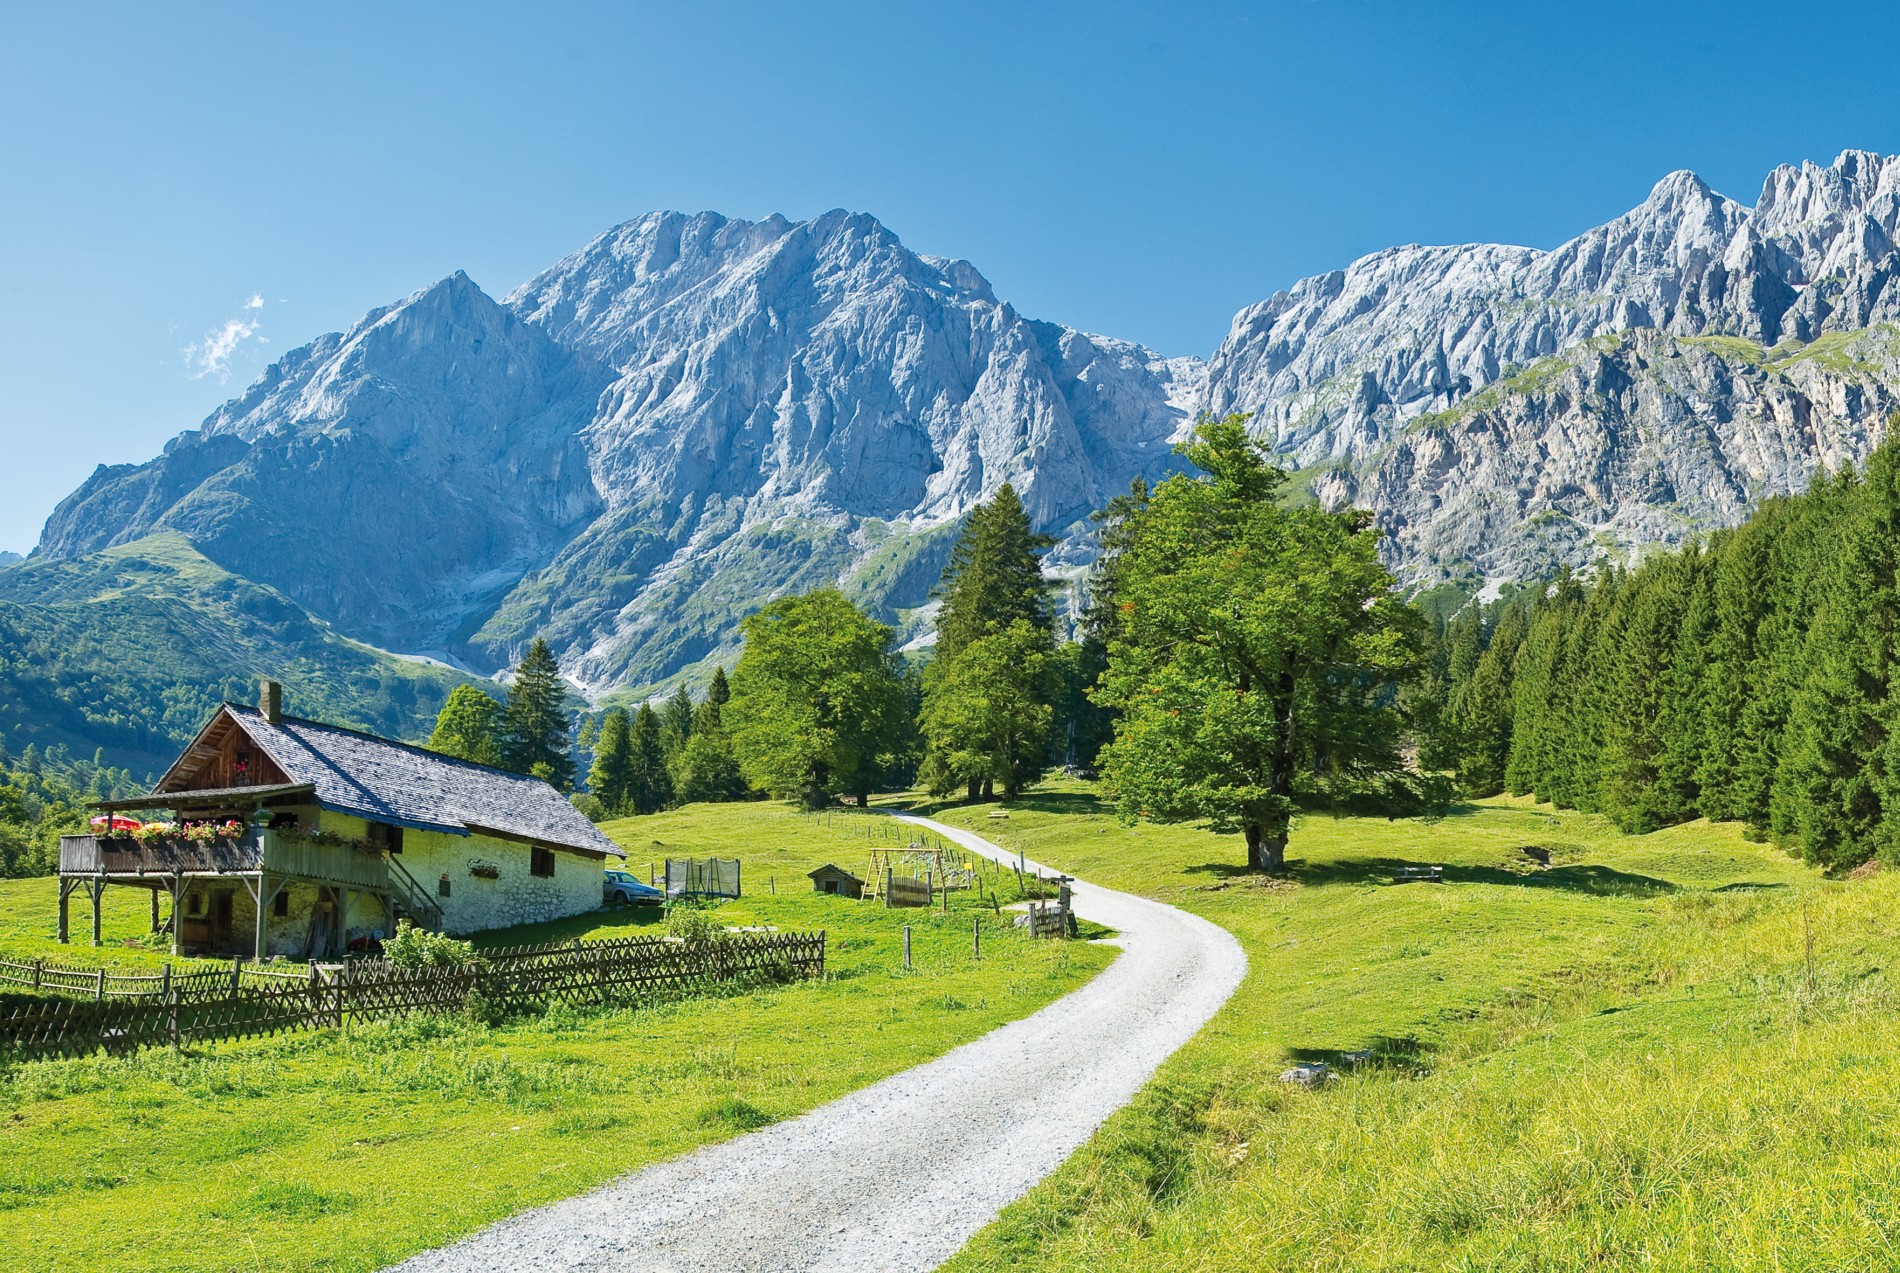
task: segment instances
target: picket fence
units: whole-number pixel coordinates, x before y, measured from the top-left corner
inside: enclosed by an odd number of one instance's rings
[[[734,934],[719,942],[687,943],[660,937],[636,937],[589,943],[575,942],[484,952],[484,962],[458,968],[401,968],[382,961],[354,961],[292,973],[241,966],[175,975],[134,976],[11,962],[0,965],[0,979],[23,982],[22,966],[33,971],[43,992],[92,994],[92,999],[50,998],[29,1004],[0,1019],[0,1057],[27,1059],[127,1051],[135,1048],[341,1026],[345,1021],[460,1012],[477,1000],[499,1014],[560,1003],[636,1002],[665,988],[728,983],[748,978],[783,981],[823,975],[826,934],[816,933]]]

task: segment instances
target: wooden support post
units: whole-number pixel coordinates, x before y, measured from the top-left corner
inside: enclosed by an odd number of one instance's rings
[[[69,944],[69,902],[73,881],[63,878],[59,882],[57,939],[60,944]]]
[[[92,946],[97,947],[102,946],[101,903],[105,882],[101,879],[93,882],[90,889],[92,906]]]
[[[265,955],[266,943],[266,877],[261,868],[258,875],[258,886],[253,898],[255,906],[253,961],[262,964]]]
[[[912,938],[911,927],[907,923],[903,928],[903,948],[904,966],[908,971],[912,966]]]
[[[980,916],[974,916],[973,921],[973,958],[980,959],[981,955]]]
[[[159,932],[159,912],[158,891],[155,887],[151,890],[150,903],[150,932],[155,933]]]
[[[173,877],[171,922],[172,932],[172,953],[174,957],[182,956],[182,920],[183,916],[182,901],[188,892],[190,884],[189,878],[181,875]]]

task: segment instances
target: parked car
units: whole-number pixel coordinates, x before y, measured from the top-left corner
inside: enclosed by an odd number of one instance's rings
[[[604,872],[603,893],[604,902],[608,904],[660,904],[664,902],[664,894],[661,890],[639,880],[632,874],[623,870],[609,869]]]

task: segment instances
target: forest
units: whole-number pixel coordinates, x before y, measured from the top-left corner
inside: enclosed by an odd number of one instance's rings
[[[1766,500],[1743,525],[1626,568],[1606,564],[1587,581],[1568,576],[1462,611],[1441,628],[1424,682],[1415,690],[1425,766],[1449,770],[1468,794],[1527,793],[1562,807],[1605,813],[1626,831],[1642,832],[1697,818],[1744,823],[1753,837],[1772,841],[1825,868],[1850,868],[1896,848],[1886,808],[1900,808],[1900,700],[1895,699],[1896,636],[1900,631],[1900,443],[1889,441],[1863,467],[1820,476],[1802,495]]]

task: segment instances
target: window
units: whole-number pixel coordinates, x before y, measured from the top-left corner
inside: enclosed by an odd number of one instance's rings
[[[275,917],[281,918],[289,916],[289,896],[288,885],[277,893],[273,902],[272,912]]]
[[[386,850],[390,855],[400,855],[403,850],[403,831],[402,827],[372,822],[367,824],[366,838],[370,845]]]
[[[531,849],[531,872],[534,877],[552,878],[555,873],[554,852],[550,849],[536,846]]]
[[[438,897],[448,899],[451,895],[451,880],[449,875],[445,873],[440,875],[437,887]]]

